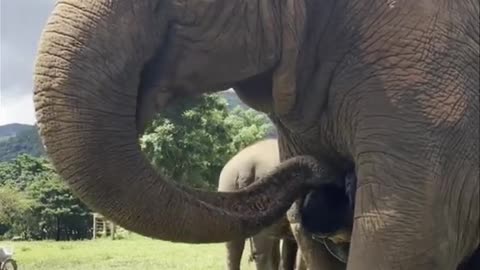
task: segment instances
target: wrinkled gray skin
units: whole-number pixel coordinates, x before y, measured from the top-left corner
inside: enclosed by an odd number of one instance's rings
[[[480,243],[479,178],[479,0],[235,0],[152,0],[134,1],[90,0],[64,0],[58,2],[42,35],[35,67],[34,102],[40,133],[54,166],[76,194],[91,207],[124,227],[142,234],[170,241],[203,243],[228,241],[240,235],[251,236],[280,218],[296,198],[303,195],[310,186],[338,180],[333,173],[355,167],[357,178],[354,220],[347,270],[454,269],[478,248]],[[268,114],[277,127],[282,164],[264,179],[237,193],[211,193],[177,186],[154,170],[141,153],[137,138],[155,112],[160,112],[177,98],[225,89],[232,87],[247,104]],[[300,227],[295,234],[310,269],[321,255]],[[296,224],[296,203],[289,212],[289,222]]]
[[[271,171],[280,164],[280,160],[278,148],[278,144],[276,139],[267,139],[255,143],[243,149],[230,159],[225,165],[220,173],[218,185],[218,191],[225,192],[230,192],[239,190],[248,186],[254,182],[265,177]],[[257,270],[293,270],[295,266],[296,255],[296,244],[294,239],[290,239],[291,235],[286,217],[283,217],[281,220],[263,230],[249,239],[252,256],[255,262]],[[240,270],[241,259],[245,244],[245,238],[240,238],[226,243],[227,257],[227,261],[226,265],[228,270]],[[280,240],[283,239],[283,245],[280,250]],[[288,250],[294,248],[295,250]]]

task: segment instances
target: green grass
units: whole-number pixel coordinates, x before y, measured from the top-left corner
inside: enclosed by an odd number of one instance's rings
[[[116,240],[103,239],[87,241],[63,242],[46,241],[38,242],[0,242],[0,247],[14,248],[14,258],[17,262],[20,270],[138,270],[188,269],[211,270],[223,270],[225,263],[225,252],[223,244],[195,245],[180,244],[161,241],[135,236],[128,239]],[[248,242],[246,242],[243,258],[243,270],[254,270],[254,264],[247,262],[249,257]]]

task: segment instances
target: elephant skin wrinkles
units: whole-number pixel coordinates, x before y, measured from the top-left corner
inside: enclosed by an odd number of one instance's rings
[[[457,269],[461,263],[472,270],[469,259],[480,247],[479,107],[480,5],[479,0],[281,0],[195,0],[187,1],[165,0],[123,1],[99,0],[59,0],[40,39],[35,69],[35,109],[41,136],[54,166],[76,195],[92,208],[127,228],[140,233],[169,241],[202,243],[228,241],[240,235],[247,237],[274,223],[291,206],[287,216],[308,268],[319,270],[318,261],[327,251],[312,240],[298,221],[303,194],[311,188],[341,180],[337,174],[354,168],[357,178],[351,239],[347,270],[392,270]],[[160,112],[179,98],[227,89],[232,87],[247,104],[268,114],[277,128],[281,164],[264,178],[237,192],[207,192],[178,186],[152,168],[139,148],[138,137],[155,112]]]

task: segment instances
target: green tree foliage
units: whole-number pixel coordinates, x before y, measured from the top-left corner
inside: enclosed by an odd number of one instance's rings
[[[181,183],[196,187],[212,189],[216,187],[219,173],[226,162],[241,149],[265,137],[272,127],[265,116],[253,110],[246,110],[238,108],[229,114],[226,100],[216,95],[208,95],[173,106],[167,112],[156,118],[141,139],[141,145],[147,156],[157,168],[164,168],[163,173]]]
[[[91,219],[88,209],[80,200],[76,199],[62,182],[46,159],[33,157],[23,154],[11,161],[0,163],[0,208],[1,213],[0,224],[0,234],[8,232],[9,235],[19,235],[25,238],[42,239],[79,239],[89,237]]]
[[[245,109],[240,106],[236,106],[225,120],[225,124],[230,128],[230,136],[233,154],[238,152],[249,145],[262,139],[276,131],[266,116],[252,109]]]
[[[8,185],[14,187],[19,190],[23,191],[30,183],[34,182],[36,178],[42,178],[45,174],[54,173],[54,170],[45,158],[36,158],[32,156],[25,154],[21,154],[13,160],[9,162],[4,162],[0,163],[0,185]]]
[[[33,214],[38,217],[38,223],[40,238],[45,239],[54,239],[58,240],[65,239],[77,239],[86,238],[89,233],[91,225],[91,217],[87,208],[80,200],[73,196],[67,187],[60,180],[56,174],[50,173],[41,178],[29,185],[27,190],[29,195],[35,203],[32,207]]]
[[[26,217],[34,202],[30,201],[25,194],[11,187],[3,186],[0,189],[0,235],[3,234],[12,228],[20,228],[24,226]]]
[[[140,140],[141,145],[147,156],[156,167],[165,169],[164,174],[184,184],[200,188],[215,189],[220,171],[225,163],[240,150],[272,133],[273,129],[267,117],[253,110],[238,106],[232,110],[225,99],[217,95],[210,95],[184,101],[173,106],[154,120]],[[48,160],[17,152],[15,158],[5,162],[0,162],[0,237],[16,235],[34,239],[80,239],[90,237],[91,219],[90,212],[83,203],[74,197],[55,172]],[[2,142],[9,141],[13,137]]]

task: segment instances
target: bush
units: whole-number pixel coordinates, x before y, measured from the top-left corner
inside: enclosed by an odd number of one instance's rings
[[[80,200],[76,199],[59,178],[46,159],[33,157],[26,155],[22,155],[9,162],[0,163],[0,234],[5,238],[19,236],[25,239],[54,239],[58,240],[73,239],[83,239],[89,237],[91,220],[89,211]]]

